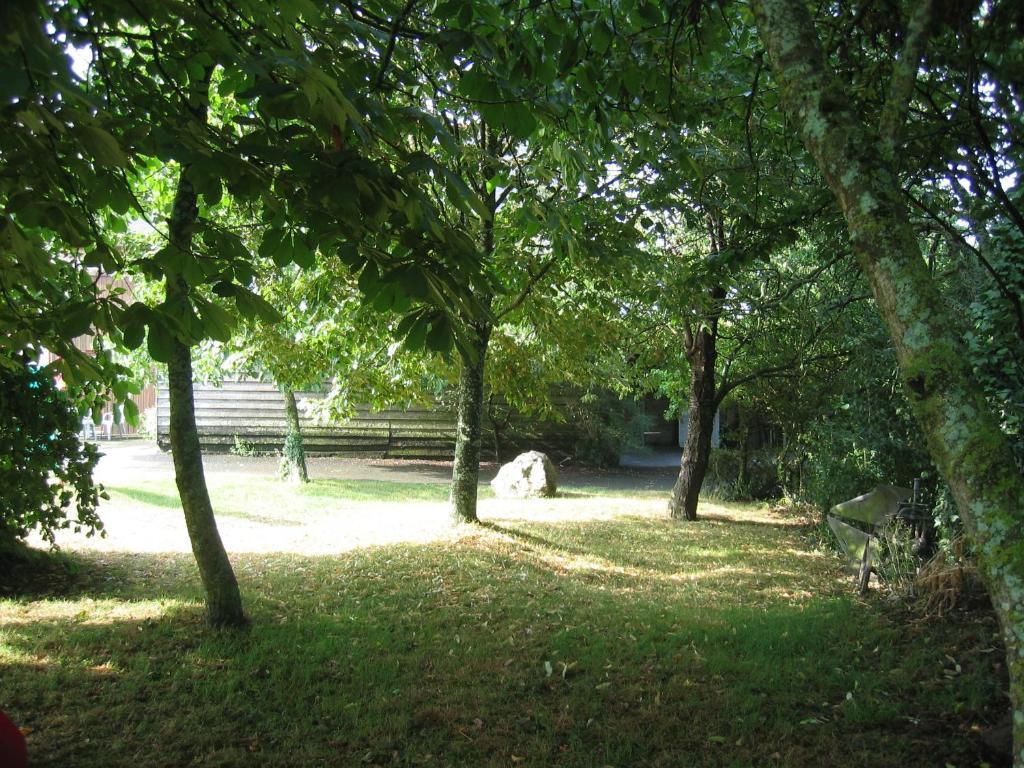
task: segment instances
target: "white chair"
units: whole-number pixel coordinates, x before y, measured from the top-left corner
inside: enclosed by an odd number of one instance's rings
[[[101,424],[101,429],[109,442],[112,438],[112,433],[114,425],[114,414],[111,412],[105,412],[102,417]]]

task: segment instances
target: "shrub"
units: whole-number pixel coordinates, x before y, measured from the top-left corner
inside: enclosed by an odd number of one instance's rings
[[[19,540],[35,529],[52,545],[57,530],[72,528],[90,535],[103,529],[96,510],[100,498],[106,498],[101,486],[93,485],[92,472],[99,455],[94,445],[84,444],[79,437],[81,422],[77,410],[46,373],[21,363],[0,367],[0,533]]]
[[[745,469],[743,465],[743,455],[741,450],[732,448],[716,448],[711,451],[708,468],[702,491],[708,495],[721,500],[764,500],[776,498],[780,495],[777,467],[778,453],[773,449],[767,448],[748,451]]]
[[[617,466],[622,452],[642,444],[642,426],[634,401],[622,401],[609,392],[598,395],[583,396],[570,410],[571,428],[574,439],[575,460],[584,466],[607,467]]]
[[[255,457],[264,455],[264,451],[254,442],[243,438],[237,435],[233,435],[233,445],[229,448],[229,452],[234,455],[242,457]]]

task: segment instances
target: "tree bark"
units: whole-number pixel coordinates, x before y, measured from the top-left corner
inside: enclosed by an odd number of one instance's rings
[[[696,520],[698,500],[709,462],[716,406],[716,380],[715,369],[717,354],[715,329],[705,327],[696,333],[687,351],[691,373],[690,382],[687,431],[679,474],[673,486],[669,507],[671,517],[691,521]]]
[[[484,375],[488,343],[491,329],[486,324],[474,324],[475,337],[473,343],[475,357],[462,354],[458,390],[458,421],[450,500],[450,514],[455,523],[478,523],[477,508],[477,498],[483,414]]]
[[[176,480],[191,544],[206,595],[208,619],[213,626],[238,627],[246,623],[237,581],[218,531],[206,483],[195,417],[191,347],[175,337],[168,366],[170,419],[169,434]],[[184,251],[190,251],[194,226],[197,219],[197,194],[183,169],[179,178],[169,225],[170,245]],[[168,305],[187,300],[188,285],[179,274],[167,274],[166,298]]]
[[[294,391],[286,386],[281,388],[285,403],[285,409],[287,424],[287,430],[282,452],[281,467],[280,467],[282,479],[294,483],[300,484],[309,482],[305,453],[297,404]]]
[[[952,491],[1000,621],[1007,653],[1014,727],[1014,766],[1024,766],[1024,520],[1024,482],[1013,460],[1010,446],[971,369],[957,329],[929,272],[909,219],[899,181],[877,148],[888,138],[866,127],[848,97],[849,88],[829,71],[806,6],[801,0],[755,0],[753,7],[758,28],[782,91],[782,102],[795,119],[806,144],[844,212],[854,253],[869,281],[881,316],[890,331],[905,388],[932,457]]]

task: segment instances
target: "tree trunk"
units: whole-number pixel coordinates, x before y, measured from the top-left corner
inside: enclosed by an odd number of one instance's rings
[[[456,523],[478,523],[476,508],[482,431],[484,375],[487,349],[490,333],[490,326],[476,324],[474,342],[475,358],[462,354],[458,390],[458,421],[450,500],[450,515]]]
[[[750,448],[750,427],[745,408],[741,408],[739,412],[740,454],[740,463],[736,483],[737,494],[742,498],[746,498],[751,484],[749,476]]]
[[[246,623],[239,590],[233,570],[219,535],[205,479],[194,407],[191,347],[174,337],[168,372],[170,417],[169,434],[176,480],[188,532],[206,595],[209,622],[215,626],[240,626]],[[197,218],[197,195],[183,169],[179,179],[169,224],[169,238],[172,246],[186,251],[191,248],[193,228]],[[184,279],[178,274],[168,274],[166,285],[167,304],[172,304],[185,300],[189,289]]]
[[[309,482],[306,460],[297,405],[294,390],[283,386],[281,390],[284,397],[287,426],[287,431],[283,447],[280,469],[280,473],[283,480],[293,483],[300,484]]]
[[[890,331],[904,384],[931,455],[951,489],[1001,623],[1006,646],[1014,727],[1014,765],[1024,767],[1024,529],[1024,481],[1015,466],[1008,441],[973,375],[961,337],[930,274],[910,224],[898,179],[877,150],[892,138],[867,129],[846,97],[849,89],[828,71],[811,19],[802,0],[755,0],[753,5],[759,31],[782,90],[783,105],[792,113],[807,145],[843,210],[854,251],[872,288],[880,314]],[[917,68],[917,60],[900,64]]]
[[[669,506],[670,516],[676,519],[696,520],[698,500],[709,462],[716,406],[716,385],[715,368],[717,353],[715,332],[709,328],[702,328],[695,336],[687,354],[691,368],[687,431],[679,474],[673,488]]]

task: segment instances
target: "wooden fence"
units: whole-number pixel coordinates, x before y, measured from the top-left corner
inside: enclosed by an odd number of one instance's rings
[[[454,452],[456,421],[454,413],[441,407],[429,407],[375,411],[361,406],[352,418],[341,423],[323,424],[307,417],[302,402],[323,397],[320,393],[296,393],[305,448],[309,455],[366,456],[381,458],[451,459]],[[197,427],[204,452],[227,452],[237,447],[261,453],[272,453],[281,450],[287,429],[284,397],[274,385],[265,381],[226,382],[219,386],[194,384]],[[168,449],[169,409],[168,393],[165,384],[157,390],[157,442],[163,449]]]

